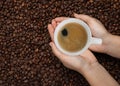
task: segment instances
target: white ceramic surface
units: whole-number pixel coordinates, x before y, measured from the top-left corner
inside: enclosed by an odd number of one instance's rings
[[[102,39],[92,37],[92,36],[89,26],[83,21],[79,19],[73,18],[69,18],[69,19],[62,21],[56,28],[54,34],[54,41],[57,48],[63,53],[67,55],[74,56],[80,55],[81,54],[86,50],[88,49],[91,44],[102,44]],[[59,44],[58,39],[57,40],[58,33],[60,30],[60,28],[61,30],[63,26],[69,23],[77,23],[81,25],[85,28],[86,32],[87,32],[88,38],[87,42],[83,49],[79,50],[81,51],[73,52],[69,52],[65,50],[62,48],[61,47]]]

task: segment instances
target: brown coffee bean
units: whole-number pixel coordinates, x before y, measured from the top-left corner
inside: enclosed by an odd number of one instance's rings
[[[47,27],[48,23],[51,23],[51,20],[57,17],[64,16],[69,17],[73,17],[73,12],[79,13],[86,14],[96,18],[100,20],[109,32],[116,35],[120,35],[120,27],[119,29],[120,23],[119,13],[120,5],[119,6],[120,1],[118,0],[113,0],[109,1],[105,0],[102,1],[98,0],[74,0],[70,1],[64,0],[65,1],[49,0],[37,0],[27,1],[29,0],[24,1],[20,0],[21,1],[15,0],[12,1],[8,0],[2,0],[4,1],[0,1],[0,86],[26,86],[30,85],[35,86],[89,86],[88,82],[79,74],[76,72],[68,69],[63,66],[58,58],[53,54],[50,45],[49,47],[49,43],[51,40],[50,36],[48,32]],[[94,53],[98,60],[112,75],[120,84],[120,76],[119,72],[120,68],[119,66],[120,61],[104,54],[102,54]]]

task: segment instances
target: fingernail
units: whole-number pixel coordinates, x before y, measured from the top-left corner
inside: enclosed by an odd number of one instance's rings
[[[52,24],[48,24],[48,28],[50,25]]]
[[[76,13],[74,13],[74,15],[79,15]]]
[[[52,43],[50,41],[49,45],[52,46]]]

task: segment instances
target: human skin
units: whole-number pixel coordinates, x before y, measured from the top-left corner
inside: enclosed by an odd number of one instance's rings
[[[75,17],[84,21],[88,24],[91,29],[92,34],[94,37],[101,38],[103,41],[102,45],[93,45],[81,55],[77,56],[69,56],[64,54],[57,49],[54,43],[54,31],[57,25],[62,21],[69,18],[65,17],[59,17],[52,20],[52,24],[49,24],[48,26],[48,30],[50,34],[52,41],[51,43],[50,41],[50,45],[52,49],[54,54],[59,58],[65,67],[66,65],[66,67],[76,71],[80,73],[84,76],[91,86],[119,86],[118,84],[105,69],[101,64],[100,65],[96,58],[90,50],[96,51],[97,52],[106,53],[115,57],[118,57],[119,59],[119,54],[116,53],[116,52],[112,52],[113,50],[111,49],[115,49],[114,51],[116,51],[116,49],[119,46],[120,42],[118,41],[119,37],[112,35],[109,33],[107,31],[100,21],[96,19],[86,15],[80,14],[81,15],[75,14],[74,15]],[[110,42],[111,37],[113,37],[115,42],[111,42],[112,46],[114,47],[111,47],[109,42]],[[119,48],[118,50],[117,52],[119,52]],[[113,44],[114,44],[116,45],[113,46]],[[107,44],[109,43],[109,45]],[[115,46],[116,48],[114,48]],[[115,43],[116,42],[118,43]]]
[[[92,45],[89,49],[93,51],[98,52],[105,53],[112,56],[116,58],[119,58],[120,60],[120,47],[119,49],[120,45],[120,36],[114,35],[113,35],[108,32],[107,31],[103,25],[100,21],[96,19],[86,15],[79,15],[75,14],[75,17],[84,21],[88,24],[91,30],[93,36],[99,38],[101,38],[103,41],[102,45]]]

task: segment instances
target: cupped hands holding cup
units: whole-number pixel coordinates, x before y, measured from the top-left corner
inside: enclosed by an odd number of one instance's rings
[[[119,85],[110,75],[104,68],[97,60],[93,53],[90,50],[102,53],[105,53],[115,57],[120,58],[120,54],[117,52],[120,52],[120,48],[116,50],[116,48],[120,46],[120,37],[118,36],[113,35],[107,32],[107,31],[103,25],[100,21],[87,15],[79,14],[74,14],[75,18],[61,17],[56,18],[52,20],[52,24],[49,24],[48,26],[48,30],[50,34],[52,41],[51,43],[50,41],[50,45],[52,49],[54,54],[58,57],[63,64],[65,66],[82,74],[87,80],[90,84],[92,86],[119,86]],[[86,41],[86,42],[83,41],[87,40]],[[80,27],[81,29],[79,29]],[[85,34],[86,32],[86,36]],[[81,46],[82,44],[82,48]],[[81,31],[82,30],[82,33]],[[79,34],[80,33],[82,34]],[[114,40],[111,40],[112,39]],[[82,43],[83,42],[85,43]]]

